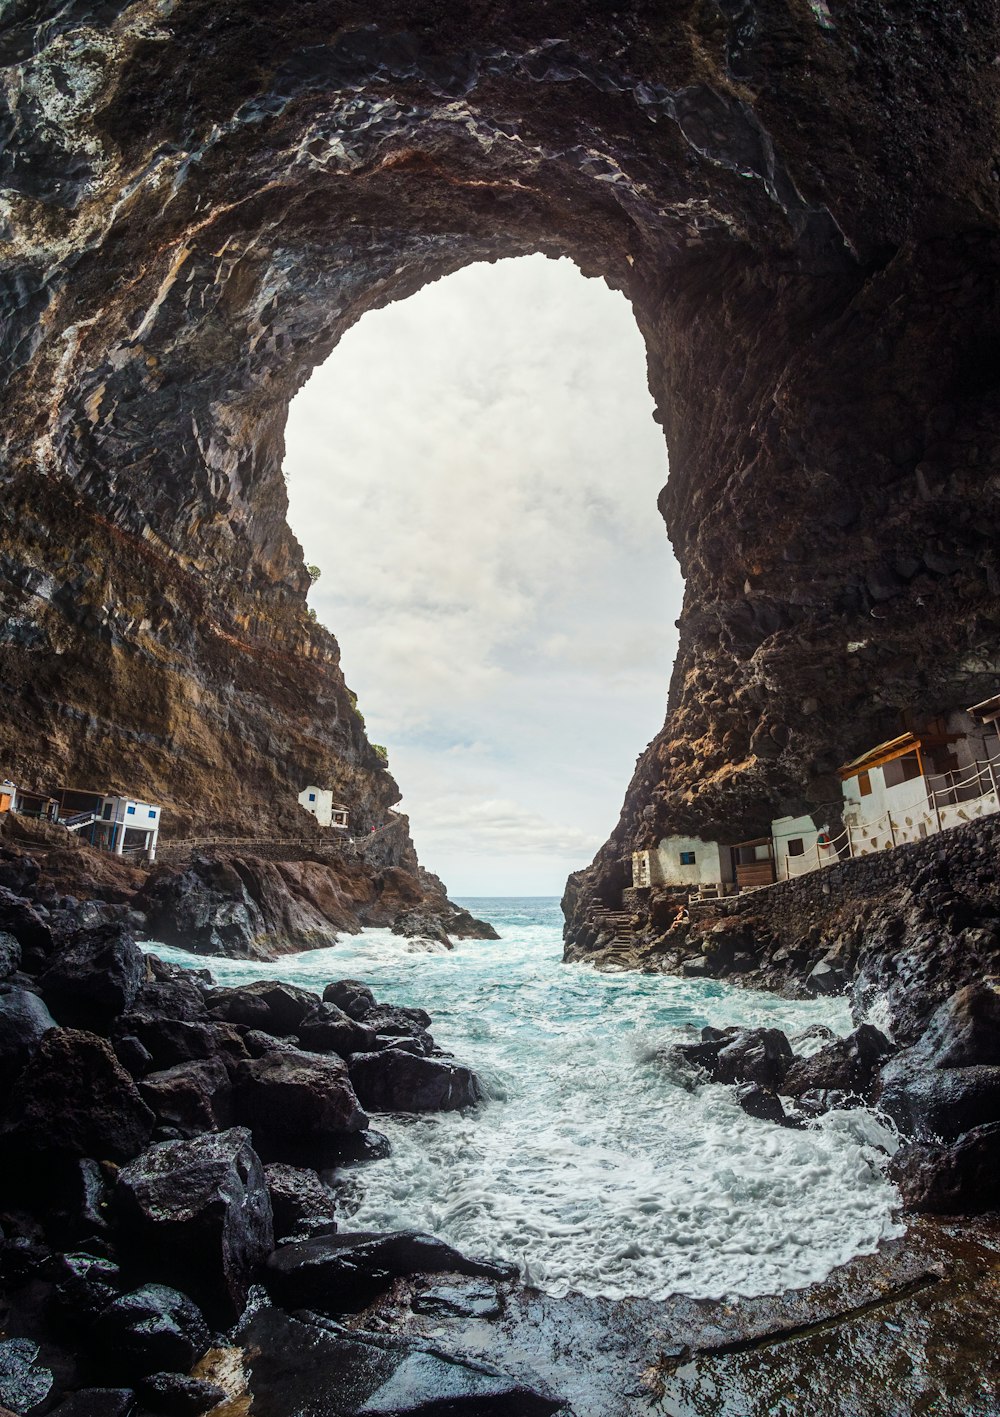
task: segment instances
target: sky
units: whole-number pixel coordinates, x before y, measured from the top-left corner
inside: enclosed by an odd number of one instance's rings
[[[647,387],[644,346],[625,298],[567,261],[534,256],[468,267],[399,303],[363,316],[293,401],[286,436],[285,470],[292,528],[320,573],[309,602],[340,641],[344,674],[363,712],[371,740],[386,745],[420,859],[458,896],[561,895],[568,873],[588,864],[616,822],[636,758],[662,725],[683,585],[655,502],[667,473],[666,450]]]

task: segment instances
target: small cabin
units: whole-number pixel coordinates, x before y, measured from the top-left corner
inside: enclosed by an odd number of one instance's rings
[[[657,847],[634,852],[632,856],[633,886],[639,888],[660,885],[697,888],[704,885],[729,886],[734,880],[729,848],[694,837],[676,836],[662,839]]]
[[[158,836],[162,809],[158,805],[118,795],[104,795],[101,800],[99,816],[91,824],[88,836],[92,843],[118,855],[138,850],[144,853],[149,862],[155,861]]]
[[[828,826],[819,827],[811,815],[785,817],[773,820],[771,826],[775,877],[778,881],[793,879],[836,862],[839,858]]]
[[[55,821],[58,817],[59,805],[56,799],[44,793],[37,793],[18,788],[16,793],[12,810],[17,814]]]
[[[17,788],[15,784],[8,779],[4,779],[0,786],[0,816],[13,811],[17,793]]]
[[[335,802],[332,790],[310,785],[303,789],[298,796],[298,803],[315,817],[320,826],[346,830],[348,826],[349,816],[348,809],[341,804]]]

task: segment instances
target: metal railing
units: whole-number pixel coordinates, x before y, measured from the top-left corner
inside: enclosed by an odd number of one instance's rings
[[[788,879],[796,878],[840,861],[915,842],[962,824],[976,816],[988,815],[1000,810],[1000,796],[997,785],[1000,774],[1000,753],[992,758],[976,761],[963,769],[920,779],[925,785],[922,797],[907,806],[890,808],[874,822],[846,825],[845,830],[821,846],[819,842],[799,856],[783,856]],[[973,808],[979,803],[988,804],[989,811],[967,814],[965,808]],[[953,808],[954,821],[941,816]],[[944,785],[936,788],[931,784],[940,780]]]

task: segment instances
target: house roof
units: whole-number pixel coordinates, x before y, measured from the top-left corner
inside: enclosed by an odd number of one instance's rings
[[[933,733],[916,734],[908,732],[877,745],[838,769],[839,776],[845,780],[868,768],[875,767],[899,757],[903,756],[912,751],[953,742],[960,735]]]
[[[972,716],[988,720],[992,720],[1000,714],[1000,693],[999,693],[966,710]]]

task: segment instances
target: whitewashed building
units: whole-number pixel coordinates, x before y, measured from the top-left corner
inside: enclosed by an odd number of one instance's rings
[[[335,803],[332,790],[310,785],[303,789],[298,796],[298,803],[312,814],[321,826],[346,830],[348,826],[348,809],[343,805]]]
[[[155,861],[162,809],[156,804],[116,795],[108,795],[103,798],[100,815],[93,823],[91,837],[93,843],[121,856],[126,850],[141,849],[149,862]]]
[[[707,842],[697,837],[675,836],[661,839],[657,847],[634,852],[632,858],[633,886],[641,888],[656,885],[697,888],[704,885],[724,886],[733,882],[731,848],[712,842]]]
[[[812,815],[785,817],[773,820],[771,826],[776,880],[792,879],[834,863],[839,859],[829,826],[818,827]]]
[[[840,769],[844,806],[843,816],[852,855],[862,855],[903,843],[918,841],[941,829],[940,806],[932,781],[953,777],[959,765],[953,749],[955,735],[936,732],[919,734],[908,732],[874,747]]]

